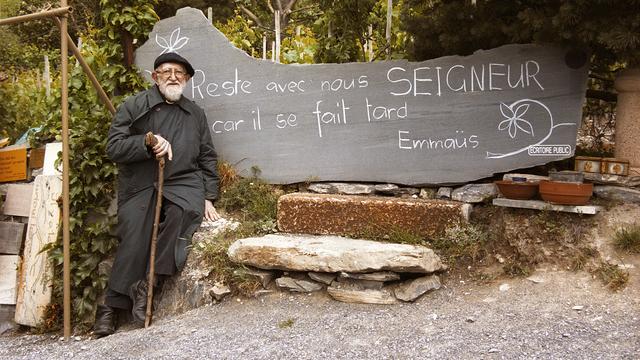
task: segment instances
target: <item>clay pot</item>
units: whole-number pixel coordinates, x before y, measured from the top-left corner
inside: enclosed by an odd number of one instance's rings
[[[539,182],[539,191],[542,199],[553,204],[570,205],[586,205],[593,193],[593,183],[576,183],[570,182],[550,181],[544,180]]]
[[[500,192],[504,197],[509,199],[524,200],[528,200],[536,196],[538,192],[538,182],[528,182],[505,180],[498,181],[494,181]]]

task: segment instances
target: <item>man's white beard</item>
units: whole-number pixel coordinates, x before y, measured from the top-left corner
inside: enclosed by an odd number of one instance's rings
[[[177,102],[181,97],[185,86],[184,84],[172,85],[167,85],[167,83],[159,84],[159,89],[162,94],[165,98],[167,100],[171,102]]]

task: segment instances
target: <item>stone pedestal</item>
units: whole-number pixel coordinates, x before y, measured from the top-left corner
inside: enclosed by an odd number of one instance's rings
[[[620,74],[616,80],[615,87],[619,94],[618,95],[615,136],[615,158],[626,159],[630,161],[630,175],[640,174],[640,143],[638,140],[640,137],[640,69],[627,69]]]

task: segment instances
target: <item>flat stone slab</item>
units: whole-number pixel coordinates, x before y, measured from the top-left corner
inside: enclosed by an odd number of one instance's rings
[[[640,186],[640,176],[631,174],[628,176],[614,175],[610,174],[590,173],[584,172],[584,179],[597,184],[613,185],[629,187],[633,187]]]
[[[640,190],[633,189],[624,187],[612,186],[605,185],[607,186],[594,186],[594,193],[597,197],[616,201],[636,203],[640,203]]]
[[[463,186],[459,188],[454,189],[451,194],[451,199],[454,200],[467,203],[482,203],[494,198],[498,195],[498,190],[496,186],[492,183],[486,184],[468,184]]]
[[[331,286],[327,288],[327,293],[334,299],[338,301],[350,303],[380,304],[387,305],[400,303],[394,296],[392,293],[385,289],[378,290],[366,289],[362,290],[352,289],[344,289]]]
[[[497,206],[519,208],[541,210],[547,210],[592,215],[597,213],[601,210],[601,206],[589,205],[579,206],[561,205],[553,204],[539,200],[517,200],[502,198],[493,199],[493,205]]]
[[[293,233],[323,234],[361,236],[372,231],[377,233],[400,229],[422,236],[431,237],[443,235],[446,229],[468,221],[472,205],[451,201],[365,196],[334,195],[303,193],[294,193],[281,196],[278,201],[278,227],[282,232]]]
[[[231,260],[243,264],[265,269],[278,269],[288,271],[304,271],[333,273],[338,272],[362,273],[367,272],[386,271],[420,273],[430,273],[445,269],[440,259],[432,250],[427,247],[403,244],[386,243],[333,236],[310,236],[283,234],[271,234],[261,237],[241,239],[233,243],[228,250],[228,254]]]

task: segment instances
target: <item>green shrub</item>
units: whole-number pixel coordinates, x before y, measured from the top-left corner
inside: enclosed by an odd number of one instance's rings
[[[632,253],[640,253],[640,224],[636,223],[628,226],[617,229],[614,235],[614,243],[617,248]]]

